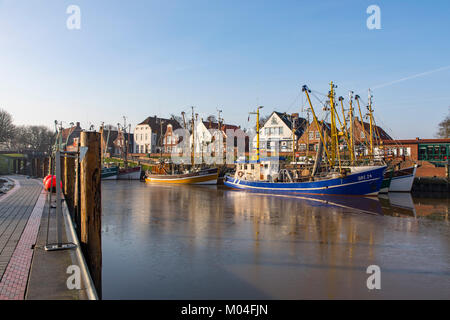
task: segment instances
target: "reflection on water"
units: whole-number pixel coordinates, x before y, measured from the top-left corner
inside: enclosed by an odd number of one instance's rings
[[[104,181],[103,186],[103,294],[106,299],[289,299],[316,298],[450,298],[450,229],[448,200],[414,199],[408,194],[391,195],[383,198],[334,197],[311,199],[293,196],[259,194],[230,190],[223,187],[148,185],[142,183],[123,181]],[[366,286],[366,268],[373,264],[380,265],[382,273],[382,290],[370,292]]]

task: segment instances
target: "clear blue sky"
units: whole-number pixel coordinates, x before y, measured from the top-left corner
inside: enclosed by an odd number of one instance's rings
[[[368,88],[424,72],[450,66],[450,2],[446,0],[422,1],[341,0],[301,1],[223,1],[77,0],[0,0],[0,106],[12,113],[17,124],[44,124],[50,126],[56,118],[66,123],[80,121],[84,125],[106,123],[117,124],[125,114],[133,125],[151,115],[168,116],[172,113],[177,114],[193,105],[203,118],[221,108],[226,122],[250,126],[247,121],[248,113],[258,104],[265,106],[264,114],[274,110],[291,112],[300,111],[304,99],[300,92],[302,84],[325,94],[332,79],[338,86],[338,94],[347,97],[348,90],[355,90],[366,102]],[[450,104],[450,67],[443,70],[374,90],[375,116],[395,138],[433,137],[438,123],[447,115]],[[366,7],[375,3],[381,7],[382,30],[368,30],[366,26]],[[81,30],[68,30],[66,9],[71,3],[81,7]]]

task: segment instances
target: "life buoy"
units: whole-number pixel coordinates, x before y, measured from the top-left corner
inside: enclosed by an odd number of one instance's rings
[[[242,171],[240,171],[237,173],[240,178],[244,175],[244,172]]]

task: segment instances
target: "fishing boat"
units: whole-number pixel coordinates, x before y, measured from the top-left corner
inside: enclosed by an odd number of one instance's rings
[[[177,166],[172,163],[172,170],[166,170],[166,164],[161,157],[160,162],[158,173],[157,174],[151,173],[146,173],[145,182],[150,183],[186,184],[207,185],[217,185],[219,174],[219,168],[196,168],[194,159],[195,151],[195,129],[192,130],[191,161],[190,168],[186,169],[182,166]],[[192,128],[195,128],[194,113],[194,107],[192,107],[192,120],[191,124]],[[184,111],[183,114],[182,112],[185,131],[187,130],[184,118]]]
[[[389,188],[391,183],[393,174],[393,170],[386,170],[384,174],[384,175],[381,187],[379,193],[387,193],[389,192]]]
[[[296,182],[293,178],[282,179],[276,177],[277,182],[271,181],[275,175],[271,175],[272,179],[252,180],[252,177],[259,177],[258,170],[261,167],[258,162],[254,167],[255,173],[248,174],[243,171],[237,171],[234,177],[227,175],[224,182],[225,185],[232,188],[246,190],[255,190],[272,193],[306,194],[315,195],[344,195],[367,196],[374,196],[378,195],[382,182],[384,172],[387,166],[374,166],[362,168],[358,170],[348,172],[344,174],[336,172],[330,172],[315,177],[314,181]],[[288,177],[287,171],[283,171]]]
[[[259,153],[259,111],[263,106],[258,107],[256,112],[250,114],[256,114],[256,134],[257,138],[256,153],[256,160],[243,163],[236,163],[236,171],[234,176],[226,175],[224,184],[229,187],[244,190],[256,190],[264,192],[315,195],[341,195],[364,196],[377,196],[380,190],[386,165],[342,166],[339,150],[339,133],[336,128],[336,122],[337,116],[334,90],[335,86],[332,81],[330,85],[331,89],[329,94],[331,121],[331,137],[329,142],[324,137],[323,130],[324,124],[320,125],[309,96],[310,89],[303,85],[303,90],[306,94],[316,127],[322,129],[318,131],[320,138],[320,142],[312,169],[294,170],[280,167],[280,159],[268,158],[261,159]],[[326,166],[322,162],[322,149],[326,154]],[[354,163],[353,154],[350,162]],[[325,147],[328,143],[330,148]]]
[[[182,174],[166,174],[162,175],[154,174],[150,174],[146,176],[145,181],[151,183],[160,183],[181,184],[185,184],[216,185],[218,180],[219,173],[218,168],[214,168],[208,169],[201,170],[194,172],[189,172]]]
[[[103,167],[101,171],[101,180],[117,180],[119,171],[119,167],[115,166],[111,167]]]
[[[402,169],[396,170],[393,173],[392,180],[389,188],[389,192],[411,192],[412,187],[416,173],[417,168],[417,164],[414,166]]]

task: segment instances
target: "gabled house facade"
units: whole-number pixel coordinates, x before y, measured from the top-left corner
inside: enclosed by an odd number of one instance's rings
[[[303,133],[307,123],[305,119],[300,117],[296,114],[291,115],[274,111],[260,129],[260,150],[263,151],[276,152],[274,151],[283,152],[292,152],[293,148],[293,143],[296,143]],[[253,139],[253,149],[256,149],[256,135]],[[293,136],[293,128],[295,128],[294,138]]]
[[[80,122],[75,122],[77,123],[73,126],[68,128],[63,129],[61,133],[63,143],[67,142],[66,149],[68,151],[76,151],[77,149],[78,144],[80,136],[82,129],[80,125]]]
[[[195,153],[200,153],[206,151],[208,147],[213,151],[218,152],[221,147],[223,151],[225,150],[227,143],[228,136],[226,131],[231,130],[234,132],[236,130],[240,130],[240,126],[233,125],[229,124],[221,124],[209,121],[198,121],[195,125],[195,129],[194,133],[195,139]],[[190,142],[192,146],[193,138],[191,133]]]
[[[142,122],[137,125],[134,131],[134,143],[135,145],[134,152],[143,154],[156,153],[162,152],[164,148],[163,142],[164,134],[167,130],[167,126],[171,125],[173,131],[181,127],[177,121],[173,119],[158,118],[157,115],[153,117],[149,117]]]
[[[128,143],[128,153],[132,153],[134,149],[134,144],[133,142],[134,138],[134,134],[125,133],[125,134],[121,131],[115,130],[111,130],[108,128],[103,129],[101,144],[102,155],[111,156],[122,156],[124,151],[125,144]]]

